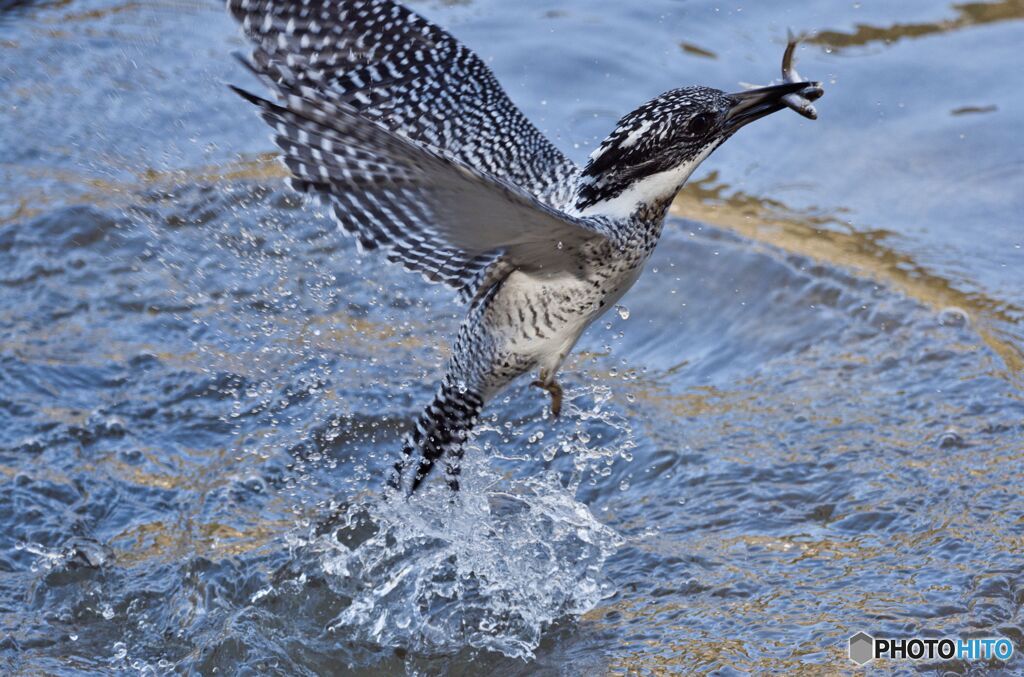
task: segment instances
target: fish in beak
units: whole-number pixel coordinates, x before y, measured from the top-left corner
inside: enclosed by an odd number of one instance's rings
[[[794,65],[794,54],[797,40],[791,36],[783,57],[782,68],[782,83],[761,87],[755,87],[727,95],[735,102],[726,115],[726,125],[732,132],[749,123],[788,107],[808,119],[817,119],[817,113],[812,102],[823,96],[824,92],[821,82],[803,80],[796,71]]]

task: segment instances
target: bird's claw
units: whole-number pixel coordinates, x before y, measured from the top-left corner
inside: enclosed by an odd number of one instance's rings
[[[536,380],[531,383],[532,386],[540,388],[547,391],[551,397],[551,408],[552,418],[557,418],[560,416],[563,394],[562,387],[556,382],[545,383],[543,380]]]

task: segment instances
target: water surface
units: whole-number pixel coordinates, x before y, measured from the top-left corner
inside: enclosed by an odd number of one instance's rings
[[[545,397],[522,383],[494,403],[468,457],[467,490],[458,504],[433,491],[406,506],[381,503],[375,488],[406,427],[432,392],[461,312],[449,293],[355,251],[321,212],[287,192],[263,124],[222,83],[254,84],[229,55],[245,45],[218,2],[70,0],[0,3],[0,667],[15,674],[93,674],[97,672],[338,674],[347,672],[716,673],[847,671],[845,641],[851,634],[1007,636],[1016,644],[1015,673],[1024,647],[1024,250],[1024,105],[1016,66],[1024,33],[1024,2],[764,3],[566,1],[413,3],[484,56],[525,112],[580,162],[622,114],[664,90],[693,82],[726,88],[775,78],[787,28],[817,33],[799,52],[800,72],[827,83],[816,123],[784,113],[746,129],[707,162],[681,196],[654,258],[635,289],[585,337],[562,377],[570,400],[561,421],[544,419]],[[960,673],[987,668],[951,663],[886,668]],[[342,541],[319,535],[316,525],[331,515]]]

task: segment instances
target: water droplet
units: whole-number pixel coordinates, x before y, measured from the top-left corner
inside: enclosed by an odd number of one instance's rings
[[[964,310],[957,307],[948,307],[939,312],[939,321],[941,325],[953,327],[963,327],[967,325],[969,321],[969,314]]]
[[[962,436],[954,429],[950,428],[943,432],[940,436],[938,442],[938,446],[943,449],[958,449],[968,446]]]
[[[616,310],[619,316],[623,320],[627,320],[630,315],[629,309],[621,305],[616,306]]]

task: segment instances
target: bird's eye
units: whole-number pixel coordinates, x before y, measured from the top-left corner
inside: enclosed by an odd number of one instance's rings
[[[691,136],[701,136],[707,133],[712,127],[714,120],[714,116],[709,113],[702,113],[693,117],[687,124],[687,133]]]

